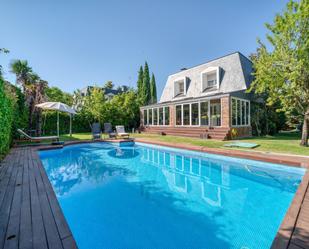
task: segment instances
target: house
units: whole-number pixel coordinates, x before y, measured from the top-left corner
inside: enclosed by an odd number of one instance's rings
[[[250,123],[250,100],[253,96],[245,91],[249,88],[252,78],[252,62],[240,52],[236,52],[187,69],[185,68],[180,71],[169,76],[159,102],[155,104],[141,107],[141,130],[145,132],[156,133],[164,133],[170,135],[219,139],[224,140],[233,137],[247,137],[252,135],[252,129]]]
[[[101,87],[102,90],[104,90],[104,94],[107,99],[109,100],[114,97],[114,96],[124,92],[127,91],[128,87],[126,86],[120,86],[119,88],[115,89],[113,89]],[[94,87],[95,86],[88,86],[80,90],[81,96],[84,97],[89,95],[91,91]]]

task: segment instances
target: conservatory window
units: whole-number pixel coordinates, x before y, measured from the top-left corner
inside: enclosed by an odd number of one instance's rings
[[[169,125],[170,123],[170,118],[169,107],[165,107],[164,114],[164,125]]]
[[[159,108],[159,123],[157,124],[162,125],[163,125],[163,117],[164,119],[163,111],[163,107]]]
[[[237,107],[236,99],[232,98],[232,125],[237,125],[236,113]]]
[[[209,111],[208,109],[209,109],[208,105],[209,107],[209,103],[208,101],[206,102],[202,102],[200,103],[201,121],[201,125],[208,125],[209,123],[209,119],[208,115]]]
[[[148,125],[148,119],[147,110],[148,109],[144,110],[144,120],[143,118],[144,122],[144,125]]]
[[[236,112],[237,120],[237,125],[240,125],[241,123],[241,104],[239,103],[241,103],[239,99],[237,101],[237,114]]]
[[[199,105],[198,103],[195,103],[191,104],[191,125],[199,125]]]
[[[177,105],[176,108],[176,125],[182,125],[182,107],[181,105]]]
[[[232,98],[231,102],[232,108],[231,110],[232,126],[245,126],[250,125],[250,102],[247,100]]]
[[[152,125],[153,124],[152,117],[153,117],[152,112],[153,109],[149,109],[148,118],[149,118],[148,121],[149,125]]]
[[[153,125],[157,125],[158,123],[157,124],[158,120],[158,110],[159,109],[155,108],[153,110]]]
[[[183,107],[183,125],[190,125],[190,105],[188,104],[184,104]]]

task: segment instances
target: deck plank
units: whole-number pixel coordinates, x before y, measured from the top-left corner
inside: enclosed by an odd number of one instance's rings
[[[40,202],[43,220],[49,249],[54,249],[52,248],[58,249],[63,248],[61,240],[58,231],[49,203],[47,196],[47,192],[39,169],[40,166],[35,158],[33,158],[34,173],[38,189],[39,198]],[[33,153],[32,150],[31,153]]]
[[[23,175],[22,194],[21,210],[20,225],[20,226],[19,249],[31,249],[33,244],[32,243],[32,232],[31,211],[30,186],[30,182],[29,167],[31,158],[30,157],[28,149],[27,151],[26,149]]]
[[[23,168],[21,163],[24,159],[23,158],[24,154],[24,150],[20,150],[20,152],[18,158],[17,172],[15,181],[13,198],[11,205],[10,215],[9,218],[6,234],[6,239],[4,244],[4,248],[9,249],[18,247],[19,230],[20,222],[20,210],[22,195],[22,180]]]
[[[34,173],[36,169],[34,168],[33,163],[32,157],[30,156],[29,164],[29,168],[30,200],[31,215],[32,227],[32,245],[34,249],[38,249],[42,248],[43,249],[48,248],[47,243],[46,234],[43,221],[39,197],[36,180],[35,179],[35,173]]]
[[[18,156],[16,156],[12,161],[13,167],[11,164],[6,167],[10,167],[7,173],[9,172],[10,173],[3,176],[8,178],[4,179],[3,179],[6,184],[6,182],[8,183],[4,186],[5,190],[2,203],[1,202],[0,213],[0,248],[4,247],[4,243],[9,239],[13,240],[17,239],[14,236],[11,238],[6,237],[7,233],[7,229],[12,205],[13,195],[14,197],[15,183],[17,174],[18,166]],[[18,150],[14,150],[14,154],[16,151]]]
[[[57,198],[50,182],[41,162],[36,153],[33,156],[38,164],[40,173],[41,173],[42,179],[45,186],[47,195],[51,208],[53,215],[55,218],[56,223],[59,234],[61,239],[67,238],[67,237],[72,235],[71,231],[66,221],[65,220],[63,213],[57,201]]]

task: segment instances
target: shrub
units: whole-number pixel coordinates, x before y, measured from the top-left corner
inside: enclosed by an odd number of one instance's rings
[[[0,158],[2,158],[8,151],[10,147],[12,136],[13,111],[11,99],[8,97],[6,93],[3,79],[0,78]]]
[[[8,151],[12,142],[12,138],[16,138],[17,134],[17,128],[25,128],[27,124],[27,119],[28,115],[25,107],[25,103],[24,96],[20,89],[14,86],[0,78],[0,158],[3,158]]]

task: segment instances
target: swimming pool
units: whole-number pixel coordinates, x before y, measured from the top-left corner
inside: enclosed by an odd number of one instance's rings
[[[119,145],[104,143],[91,143],[68,146],[60,149],[38,152],[79,248],[246,248],[269,248],[289,206],[305,171],[304,169],[210,154],[150,145],[140,143]]]

